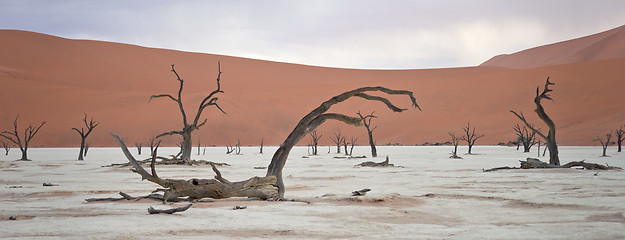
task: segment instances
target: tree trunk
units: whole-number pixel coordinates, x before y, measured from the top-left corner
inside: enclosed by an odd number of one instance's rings
[[[183,139],[182,144],[182,154],[181,159],[186,163],[190,163],[191,158],[192,146],[192,141],[191,134],[190,132],[186,132],[182,134]]]
[[[368,131],[369,145],[370,143],[372,157],[377,157],[377,150],[372,136],[372,132],[370,131]]]
[[[85,152],[84,154],[85,144],[85,138],[82,138],[80,148],[78,160],[84,160],[84,156]]]
[[[27,148],[20,148],[20,149],[22,153],[21,159],[19,159],[23,161],[27,161],[29,160],[27,156]]]

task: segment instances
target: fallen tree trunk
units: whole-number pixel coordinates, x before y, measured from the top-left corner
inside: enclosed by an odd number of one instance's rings
[[[211,164],[212,168],[216,175],[213,179],[201,179],[193,178],[188,180],[178,179],[165,179],[161,178],[157,175],[154,163],[156,158],[156,148],[152,158],[151,169],[151,173],[147,172],[137,161],[132,155],[121,138],[113,133],[111,134],[117,141],[125,155],[133,167],[132,171],[140,175],[145,180],[155,183],[163,187],[165,189],[157,189],[164,192],[164,203],[173,198],[186,197],[190,201],[203,198],[209,198],[218,199],[234,197],[250,197],[262,199],[277,199],[279,195],[276,185],[276,176],[258,177],[253,177],[247,180],[236,182],[231,182],[222,177],[221,174],[214,164]]]
[[[562,165],[556,165],[543,162],[538,159],[532,158],[527,158],[526,161],[520,161],[520,168],[512,167],[501,167],[482,170],[485,172],[510,169],[530,169],[553,168],[561,168],[582,167],[587,170],[623,170],[619,167],[615,167],[607,165],[603,165],[595,163],[586,163],[584,160],[580,161],[575,161]]]

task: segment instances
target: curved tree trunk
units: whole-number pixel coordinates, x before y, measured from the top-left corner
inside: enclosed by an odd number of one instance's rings
[[[383,102],[392,110],[396,112],[400,112],[407,109],[401,109],[395,106],[387,99],[381,97],[365,94],[365,92],[374,91],[380,91],[387,94],[399,94],[408,95],[412,101],[413,107],[420,109],[417,104],[412,92],[403,90],[393,90],[381,87],[365,87],[346,92],[336,96],[326,101],[301,119],[292,132],[288,136],[285,141],[281,144],[273,156],[271,163],[269,164],[266,176],[275,176],[277,180],[276,185],[279,190],[279,196],[283,199],[285,189],[282,175],[282,171],[290,152],[295,145],[310,132],[314,130],[328,119],[338,120],[356,126],[360,125],[362,122],[360,118],[346,116],[346,115],[331,113],[325,113],[333,105],[344,101],[355,96],[363,98],[367,100],[373,100]]]
[[[525,123],[527,127],[540,136],[546,141],[547,148],[550,152],[550,159],[549,164],[559,166],[560,164],[557,143],[555,138],[556,134],[555,124],[552,120],[546,113],[542,105],[541,104],[541,100],[544,99],[552,100],[549,94],[552,90],[548,87],[555,84],[550,82],[548,77],[545,84],[544,89],[542,93],[540,93],[540,87],[537,88],[537,93],[534,102],[536,106],[536,112],[541,120],[548,126],[549,130],[548,135],[545,136],[543,133],[536,129],[530,124],[526,120],[522,113],[518,115],[515,111],[510,111],[517,116],[521,120]]]

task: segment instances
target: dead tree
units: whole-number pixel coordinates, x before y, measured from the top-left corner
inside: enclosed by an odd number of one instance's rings
[[[457,154],[457,150],[459,143],[461,139],[462,138],[458,138],[460,137],[455,136],[455,133],[449,132],[447,133],[450,135],[452,144],[453,144],[454,148],[453,152],[451,152],[452,156],[451,154],[450,158],[457,159],[462,159],[462,157],[459,157]]]
[[[0,141],[0,142],[2,145],[5,151],[5,155],[8,155],[10,150],[10,144],[8,142]]]
[[[234,147],[236,148],[235,153],[236,155],[240,155],[241,151],[241,147],[239,146],[241,146],[240,141],[241,140],[237,139],[237,145]]]
[[[156,137],[152,137],[150,140],[149,145],[150,143],[150,152],[153,153],[154,151],[155,146],[160,145],[160,141],[157,142],[156,139]]]
[[[182,118],[183,127],[182,130],[166,132],[156,136],[156,138],[160,138],[164,136],[179,135],[183,137],[182,146],[182,156],[181,158],[184,162],[189,163],[191,154],[192,142],[192,132],[198,129],[206,123],[207,119],[200,122],[201,115],[205,108],[209,106],[214,106],[219,109],[222,113],[226,114],[217,103],[218,99],[215,95],[222,92],[220,86],[220,78],[222,73],[220,69],[220,63],[218,63],[217,89],[212,92],[202,100],[191,123],[189,123],[182,101],[182,94],[184,81],[175,70],[173,63],[171,66],[171,70],[176,77],[179,84],[179,89],[176,97],[169,94],[152,95],[149,100],[156,98],[168,98],[173,101],[178,105]]]
[[[12,131],[4,131],[0,133],[0,137],[2,137],[12,142],[18,146],[22,153],[22,157],[18,160],[26,161],[30,161],[27,156],[27,152],[29,144],[32,139],[46,122],[42,122],[38,127],[33,127],[31,123],[27,128],[24,129],[24,136],[20,138],[17,121],[19,117],[19,114],[13,122],[14,130]]]
[[[621,147],[622,143],[625,138],[625,131],[624,131],[622,126],[621,125],[620,129],[616,130],[615,131],[617,138],[618,153],[619,152],[621,152]]]
[[[200,139],[198,137],[197,150],[197,155],[200,155],[201,145]]]
[[[373,118],[377,118],[378,117],[374,115],[374,111],[370,114],[365,116],[361,115],[360,111],[356,112],[360,118],[361,118],[366,129],[368,134],[369,144],[371,148],[371,151],[372,157],[377,157],[377,151],[374,140],[372,135],[373,131],[377,128],[377,126],[373,127],[371,126],[371,122]]]
[[[403,90],[393,90],[381,87],[363,87],[340,94],[325,102],[302,118],[294,129],[276,151],[267,169],[266,177],[255,177],[239,182],[231,182],[222,177],[218,169],[213,165],[213,170],[216,174],[215,179],[191,179],[187,180],[173,179],[163,179],[158,176],[154,167],[156,153],[152,156],[151,173],[145,170],[136,160],[128,150],[122,139],[113,134],[129,161],[134,167],[133,171],[145,179],[164,187],[164,201],[174,198],[187,197],[187,201],[204,198],[250,197],[264,199],[283,199],[285,188],[282,176],[282,171],[291,150],[303,138],[327,120],[337,120],[352,125],[359,126],[363,121],[359,118],[336,113],[326,113],[332,106],[353,97],[359,97],[367,100],[378,101],[383,103],[394,112],[400,112],[407,110],[395,106],[387,99],[382,97],[369,95],[367,92],[379,91],[390,95],[409,95],[413,106],[420,109],[412,92]]]
[[[344,137],[341,136],[341,133],[339,129],[337,133],[334,133],[334,137],[331,137],[331,140],[335,143],[337,150],[336,154],[337,153],[341,153],[340,147]]]
[[[351,137],[351,146],[349,152],[349,156],[352,156],[353,150],[355,146],[355,144],[358,138],[354,139],[355,138]]]
[[[272,160],[268,167],[266,177],[275,176],[277,180],[276,185],[279,190],[280,199],[284,197],[285,188],[282,176],[282,171],[291,150],[297,143],[309,133],[313,131],[324,122],[331,119],[341,121],[345,123],[357,126],[362,124],[362,119],[335,113],[325,113],[334,105],[344,101],[352,97],[359,97],[368,100],[379,101],[383,103],[394,112],[401,112],[407,109],[398,108],[387,99],[382,97],[369,95],[365,92],[370,92],[379,91],[387,94],[396,95],[409,95],[413,107],[420,109],[416,102],[412,92],[403,90],[393,90],[382,87],[363,87],[340,94],[324,102],[318,107],[302,118],[294,129],[276,151],[272,158]]]
[[[549,130],[548,134],[544,135],[540,130],[535,128],[530,124],[526,120],[522,112],[518,114],[514,111],[510,111],[524,122],[527,127],[544,139],[547,146],[550,152],[550,157],[549,164],[559,166],[560,164],[557,145],[556,140],[556,131],[555,124],[551,118],[547,115],[541,103],[542,99],[553,100],[550,96],[549,92],[554,91],[548,87],[555,84],[549,81],[549,77],[548,76],[542,92],[540,92],[540,85],[536,91],[536,97],[534,98],[534,102],[536,106],[535,112],[536,112],[541,120],[548,126]]]
[[[231,182],[222,177],[220,172],[212,162],[211,164],[212,168],[216,175],[213,179],[197,179],[195,178],[187,180],[177,179],[165,179],[158,177],[155,166],[157,146],[152,156],[152,160],[150,166],[151,172],[146,171],[136,159],[132,155],[121,138],[112,133],[113,136],[117,141],[125,155],[133,167],[132,171],[140,175],[144,179],[162,186],[165,189],[156,189],[164,191],[163,202],[166,203],[170,200],[186,197],[190,201],[203,198],[209,198],[218,199],[234,197],[248,197],[264,199],[278,199],[278,189],[275,185],[276,181],[276,176],[258,177],[253,177],[247,180],[236,182]]]
[[[518,141],[522,144],[524,148],[524,152],[530,152],[531,147],[536,144],[535,139],[535,134],[537,134],[533,131],[529,131],[525,125],[522,129],[519,124],[515,124],[514,129],[515,132],[518,138]]]
[[[138,142],[135,142],[135,146],[137,149],[138,155],[141,155],[142,151],[142,143]]]
[[[263,154],[263,148],[264,142],[264,138],[261,138],[260,147],[259,145],[260,150],[260,154]]]
[[[229,144],[227,145],[226,146],[227,149],[226,154],[230,154],[236,150],[236,148],[232,147],[233,146]]]
[[[87,115],[88,114],[84,113],[83,123],[85,124],[86,129],[81,127],[80,131],[76,128],[71,128],[74,130],[81,136],[81,141],[79,155],[78,160],[84,160],[86,144],[86,139],[93,129],[99,125],[99,123],[94,121],[92,117],[88,123],[87,120]]]
[[[318,135],[316,130],[315,130],[310,133],[309,134],[311,138],[311,141],[312,155],[318,155],[318,144],[319,140],[322,136],[323,135]]]
[[[610,143],[610,140],[612,136],[612,131],[610,131],[610,132],[606,134],[606,139],[604,143],[603,139],[598,136],[594,139],[592,140],[594,141],[598,141],[601,143],[602,147],[602,157],[607,157],[606,152],[607,148]]]
[[[463,128],[463,130],[465,133],[464,137],[463,135],[460,140],[463,140],[467,142],[468,146],[468,154],[472,154],[472,148],[476,141],[477,140],[480,138],[484,137],[484,135],[482,135],[476,136],[475,132],[475,128],[474,126],[472,130],[470,127],[470,123],[468,121],[467,127]]]

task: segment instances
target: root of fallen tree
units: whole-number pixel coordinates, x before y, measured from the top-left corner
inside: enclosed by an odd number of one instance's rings
[[[133,167],[132,171],[140,175],[142,179],[155,183],[163,187],[156,191],[164,191],[163,203],[167,202],[171,199],[186,197],[190,201],[205,198],[209,198],[218,199],[234,197],[246,197],[262,199],[277,199],[279,196],[278,189],[275,185],[277,180],[275,176],[259,177],[253,177],[243,181],[235,182],[231,182],[224,178],[214,164],[210,164],[216,175],[213,179],[200,179],[194,178],[186,180],[180,179],[163,179],[158,176],[155,168],[156,154],[157,148],[155,149],[150,166],[151,172],[146,171],[136,159],[132,155],[121,138],[114,134],[112,134],[119,144],[127,158]]]
[[[527,158],[526,161],[520,161],[520,168],[514,167],[502,167],[487,169],[483,169],[484,172],[488,172],[500,170],[513,169],[530,169],[553,168],[565,168],[578,167],[582,167],[587,170],[622,170],[622,168],[607,165],[603,165],[595,163],[586,163],[584,160],[580,161],[574,161],[560,166],[547,163],[534,158]]]

